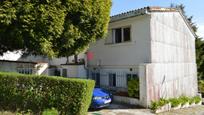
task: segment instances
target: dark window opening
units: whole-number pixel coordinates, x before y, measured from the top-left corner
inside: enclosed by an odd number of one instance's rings
[[[95,80],[95,84],[96,86],[100,86],[100,73],[92,73],[92,79]]]
[[[54,71],[54,76],[60,76],[60,70],[56,68]]]
[[[124,32],[123,31],[124,34],[123,35],[124,41],[130,41],[130,28],[128,27],[129,28],[124,28],[123,30]]]
[[[121,43],[122,41],[122,33],[121,28],[117,28],[119,29],[115,29],[115,43]]]
[[[67,77],[67,69],[63,69],[62,71],[62,75],[63,77]]]
[[[116,87],[116,74],[114,74],[110,73],[109,76],[109,86],[114,87]]]

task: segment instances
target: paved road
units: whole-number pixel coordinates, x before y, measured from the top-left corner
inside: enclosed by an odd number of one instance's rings
[[[90,110],[88,114],[89,115],[155,115],[148,109],[146,109],[135,106],[125,105],[119,104],[113,103],[115,104],[111,104],[110,107],[98,110]],[[157,114],[160,115],[204,115],[204,105],[200,106],[199,106],[191,108],[176,110],[163,113]]]
[[[137,106],[133,106],[122,104],[113,103],[107,108],[105,108],[97,110],[93,110],[89,111],[88,115],[155,115],[151,113],[149,109],[145,109]]]

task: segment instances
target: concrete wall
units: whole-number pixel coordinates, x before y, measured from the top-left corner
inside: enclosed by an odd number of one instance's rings
[[[155,13],[151,13],[151,63],[145,64],[144,68],[145,74],[146,85],[144,85],[144,89],[146,89],[147,101],[148,106],[151,100],[157,100],[160,98],[178,97],[180,95],[195,96],[197,92],[197,71],[195,59],[195,39],[193,35],[183,18],[179,12],[159,12]]]
[[[110,23],[109,26],[108,34],[106,39],[102,39],[91,45],[89,51],[94,53],[93,54],[93,60],[87,62],[89,67],[100,65],[103,67],[113,66],[115,67],[128,66],[132,66],[137,65],[141,63],[147,63],[151,61],[150,54],[150,18],[147,14],[142,16],[134,17],[119,21]],[[114,28],[125,27],[130,25],[131,29],[131,41],[122,43],[113,44],[109,43],[112,41],[112,29]]]
[[[183,18],[179,12],[168,12],[162,13],[156,12],[158,13],[151,13],[151,63],[195,63],[195,38],[183,19]]]
[[[61,75],[63,72],[62,72],[64,68],[67,72],[67,76],[63,76],[65,77],[72,78],[81,78],[86,79],[87,77],[87,72],[85,68],[84,69],[84,65],[62,65],[61,71]]]

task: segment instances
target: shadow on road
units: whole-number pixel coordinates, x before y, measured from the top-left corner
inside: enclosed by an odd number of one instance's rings
[[[89,109],[89,112],[100,111],[105,109],[106,110],[110,110],[114,109],[115,110],[120,109],[124,109],[122,110],[127,109],[146,109],[143,107],[135,105],[131,105],[119,103],[112,103],[107,107],[106,107],[98,109]]]

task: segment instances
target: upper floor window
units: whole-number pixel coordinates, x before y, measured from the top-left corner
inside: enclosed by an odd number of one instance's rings
[[[113,37],[113,43],[120,43],[124,42],[132,40],[131,39],[131,34],[130,36],[131,32],[130,33],[131,29],[130,27],[123,27],[121,28],[116,28],[112,30],[113,34],[112,39]]]

